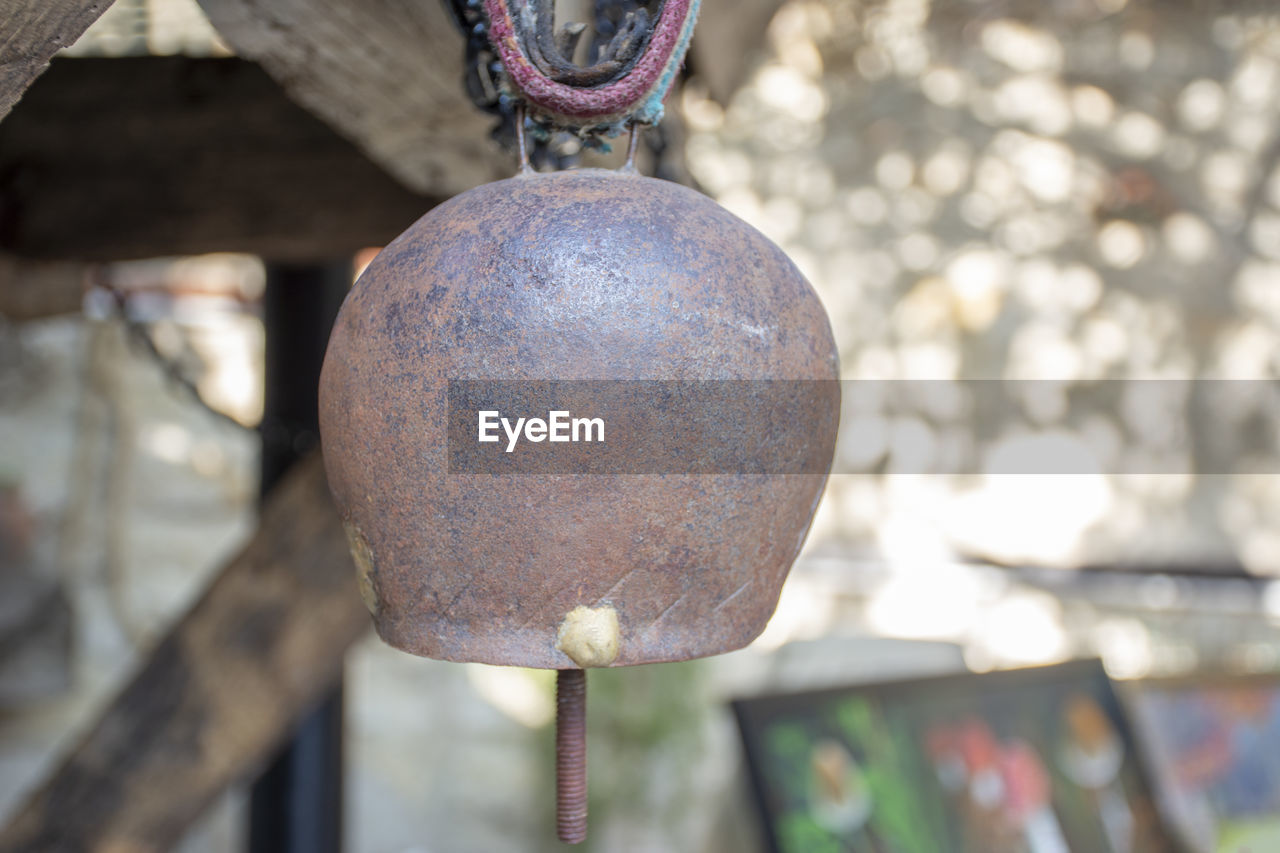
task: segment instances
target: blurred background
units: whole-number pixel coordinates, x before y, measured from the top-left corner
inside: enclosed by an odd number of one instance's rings
[[[1280,13],[1268,4],[1138,0],[791,0],[708,6],[665,129],[641,166],[683,176],[781,245],[813,284],[831,317],[845,380],[1275,379],[1280,368]],[[184,255],[152,259],[104,249],[113,220],[131,221],[123,193],[100,200],[90,190],[43,226],[21,218],[65,188],[42,172],[40,128],[60,127],[58,139],[105,148],[149,127],[111,119],[113,89],[97,94],[104,116],[79,122],[66,101],[36,98],[67,65],[148,57],[254,61],[397,187],[394,234],[434,201],[512,170],[461,91],[463,39],[440,9],[405,11],[412,49],[433,56],[454,112],[412,135],[377,110],[446,109],[435,102],[358,110],[323,88],[324,63],[299,83],[280,44],[246,35],[256,23],[239,3],[184,0],[115,0],[0,124],[0,539],[0,816],[14,813],[256,529],[264,410],[264,294],[271,276],[304,253],[287,242],[174,238]],[[1023,432],[975,446],[963,416],[941,405],[841,432],[840,463],[769,629],[747,649],[712,659],[591,675],[591,849],[739,851],[760,844],[729,699],[771,692],[1098,657],[1115,680],[1280,673],[1280,475],[1243,461],[1228,470],[1198,471],[1190,458],[1163,459],[1178,473],[1115,473],[1103,467],[1067,475],[933,474],[930,461],[960,442],[984,460],[1055,433],[1053,411],[1030,412]],[[413,659],[364,634],[346,655],[345,849],[356,852],[553,849],[553,678],[550,673]],[[238,783],[180,837],[186,852],[245,850],[246,787]],[[336,190],[284,221],[321,229],[343,206]],[[356,270],[371,257],[368,226],[334,251]],[[1119,410],[1095,415],[1122,451],[1136,427]],[[256,209],[239,213],[238,232],[263,234],[282,221]],[[1209,425],[1245,432],[1257,423],[1219,411]],[[157,181],[149,190],[167,203],[182,194]],[[81,229],[64,251],[61,231]]]

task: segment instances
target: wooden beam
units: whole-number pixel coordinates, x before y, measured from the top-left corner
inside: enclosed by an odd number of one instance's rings
[[[7,114],[29,86],[49,65],[51,59],[57,51],[70,45],[112,4],[113,0],[0,0],[0,120]]]
[[[464,41],[440,0],[416,3],[386,0],[198,0],[216,28],[239,55],[258,61],[299,102],[359,145],[376,162],[419,192],[448,196],[513,173],[513,164],[487,136],[494,119],[475,110],[462,91]],[[704,0],[690,59],[716,98],[725,103],[744,80],[753,53],[763,45],[765,30],[783,0]]]
[[[486,182],[514,174],[514,164],[487,136],[494,119],[476,110],[462,91],[464,39],[440,0],[408,3],[394,0],[198,0],[216,29],[240,56],[259,62],[296,100],[361,147],[376,162],[418,192],[446,197]]]
[[[20,322],[82,311],[88,271],[84,264],[72,262],[29,261],[0,253],[0,315],[9,321]]]
[[[434,204],[435,199],[408,191],[323,122],[292,102],[272,79],[253,63],[233,58],[131,57],[127,58],[58,58],[0,127],[0,249],[28,258],[112,260],[219,251],[248,252],[275,259],[310,262],[347,255],[365,246],[384,245]]]
[[[239,56],[259,62],[293,99],[332,126],[406,186],[432,197],[447,197],[481,183],[511,175],[513,164],[487,137],[493,119],[475,110],[462,91],[463,40],[441,2],[408,3],[390,0],[198,0],[211,21]],[[111,0],[0,0],[0,18],[8,30],[0,36],[0,117],[4,116],[61,47],[71,44],[111,4]],[[765,27],[783,0],[704,0],[698,32],[691,49],[691,61],[715,98],[725,102],[747,74],[750,54],[762,44]]]
[[[295,717],[316,701],[339,674],[344,652],[371,624],[361,600],[341,524],[332,505],[318,454],[296,466],[269,498],[256,536],[225,568],[193,608],[156,647],[138,673],[48,781],[23,806],[0,834],[0,848],[11,853],[59,850],[144,852],[169,850],[222,790],[257,767],[278,743]]]

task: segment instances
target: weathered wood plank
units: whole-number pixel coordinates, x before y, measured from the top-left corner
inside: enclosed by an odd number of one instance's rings
[[[71,44],[112,4],[112,0],[0,0],[0,120],[4,117],[36,78],[47,68],[51,59],[58,50]]]
[[[400,0],[198,0],[215,27],[240,56],[259,62],[295,99],[359,145],[376,162],[418,192],[446,196],[513,173],[515,164],[486,138],[493,119],[475,110],[462,91],[464,40],[439,0],[406,3]]]
[[[369,617],[361,603],[342,528],[331,502],[318,454],[296,466],[267,501],[258,533],[229,564],[193,608],[158,645],[138,673],[49,780],[0,832],[0,848],[10,853],[59,850],[149,852],[169,849],[221,790],[257,767],[294,721],[338,676],[345,650],[368,629]]]
[[[198,0],[216,28],[239,54],[259,62],[295,99],[357,143],[376,162],[419,192],[447,196],[513,173],[513,164],[487,137],[493,120],[473,108],[462,92],[463,39],[439,0],[417,3],[386,0]],[[715,97],[725,102],[745,77],[752,51],[763,44],[765,28],[783,0],[705,0],[691,51],[693,61]]]
[[[461,87],[463,41],[441,2],[406,3],[396,0],[198,0],[216,28],[241,57],[258,61],[298,103],[319,116],[405,185],[421,193],[442,198],[513,172],[511,160],[486,138],[492,120],[472,108]],[[61,47],[71,44],[111,4],[111,0],[0,0],[0,117],[4,116]],[[762,43],[764,28],[782,0],[706,0],[690,56],[715,97],[725,101],[742,79],[751,50]]]
[[[0,249],[29,258],[111,260],[235,250],[282,260],[312,261],[331,258],[388,242],[433,205],[435,200],[410,192],[324,123],[294,103],[269,76],[253,63],[234,58],[133,57],[125,58],[58,58],[0,127]]]

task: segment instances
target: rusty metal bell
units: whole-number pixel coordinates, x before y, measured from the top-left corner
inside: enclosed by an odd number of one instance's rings
[[[584,169],[548,174],[526,174],[473,189],[434,208],[383,250],[355,283],[335,324],[320,381],[320,421],[327,474],[359,567],[362,591],[381,638],[405,652],[447,660],[561,669],[681,660],[731,651],[762,632],[807,531],[825,481],[825,471],[797,474],[680,473],[675,459],[669,473],[572,476],[461,474],[448,471],[446,424],[449,380],[820,379],[835,387],[838,360],[828,321],[816,294],[783,252],[760,233],[698,192],[675,184],[621,172]],[[838,417],[838,393],[795,416],[810,450],[829,464]]]

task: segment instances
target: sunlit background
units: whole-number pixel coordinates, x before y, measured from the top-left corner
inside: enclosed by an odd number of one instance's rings
[[[721,104],[695,71],[672,105],[686,132],[685,164],[700,187],[781,245],[814,285],[829,311],[846,379],[1269,379],[1280,373],[1280,11],[1149,0],[971,2],[792,0],[775,15],[745,86]],[[1099,655],[1115,678],[1280,670],[1280,476],[1249,472],[1118,475],[1085,462],[1069,477],[920,474],[921,462],[966,446],[993,472],[1010,453],[1069,455],[1080,450],[1058,427],[1053,401],[1029,408],[1028,429],[976,448],[958,409],[939,399],[927,412],[862,424],[841,436],[843,474],[832,478],[807,545],[767,631],[747,650],[702,662],[596,673],[592,691],[592,845],[599,850],[743,850],[753,833],[726,698],[763,691],[968,668],[982,670]],[[261,263],[240,255],[115,264],[93,271],[81,316],[0,325],[0,470],[32,540],[32,589],[64,599],[71,629],[49,634],[35,664],[0,673],[0,813],[6,813],[91,720],[145,650],[253,528],[262,391]],[[551,847],[551,676],[547,673],[435,662],[398,654],[369,637],[349,659],[350,851],[523,850]],[[118,0],[73,53],[226,53],[192,0]],[[183,845],[185,851],[239,850],[244,815],[235,791]],[[1135,426],[1098,417],[1122,454]]]

